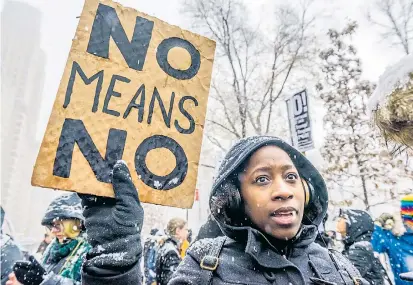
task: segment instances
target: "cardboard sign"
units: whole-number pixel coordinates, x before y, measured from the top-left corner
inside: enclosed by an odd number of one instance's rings
[[[305,89],[286,100],[289,120],[290,132],[291,130],[292,145],[300,151],[303,152],[313,149],[314,145],[312,137],[310,118],[309,116],[308,97]]]
[[[111,172],[116,161],[122,159],[127,162],[142,202],[187,208],[193,205],[201,147],[215,48],[215,42],[161,21],[155,18],[108,0],[86,0],[53,108],[32,176],[32,185],[104,196],[114,196],[111,181]]]

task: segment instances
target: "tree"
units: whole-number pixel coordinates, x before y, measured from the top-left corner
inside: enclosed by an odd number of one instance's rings
[[[292,89],[296,91],[303,86],[299,83],[300,76],[304,78],[303,71],[308,71],[304,77],[308,78],[316,54],[315,39],[311,31],[315,17],[311,17],[309,11],[311,1],[303,2],[299,8],[293,8],[287,5],[279,6],[275,8],[274,22],[268,23],[270,28],[266,29],[258,24],[254,25],[248,18],[248,13],[245,6],[237,0],[191,0],[185,4],[185,11],[191,18],[196,28],[216,40],[217,47],[213,80],[211,85],[210,108],[214,115],[207,120],[208,131],[205,133],[211,142],[222,149],[225,149],[219,137],[227,139],[239,139],[252,134],[257,134],[261,135],[273,133],[288,124],[274,124],[274,120],[280,111],[276,106],[287,90]],[[279,104],[285,109],[285,103]]]
[[[406,54],[410,54],[412,52],[413,36],[413,0],[376,0],[374,8],[370,11],[368,13],[367,17],[370,22],[380,27],[383,40],[389,41],[395,46],[401,47]]]
[[[393,159],[384,145],[380,145],[380,137],[373,130],[366,112],[367,97],[372,93],[372,83],[361,80],[362,66],[356,50],[349,40],[355,32],[357,27],[357,23],[350,23],[343,31],[329,30],[328,34],[330,42],[329,47],[320,53],[322,64],[322,71],[325,77],[325,81],[317,86],[326,107],[327,113],[324,119],[325,129],[327,133],[324,146],[322,150],[322,154],[327,163],[324,173],[332,196],[332,204],[342,201],[351,204],[360,199],[366,211],[374,206],[397,200],[401,194],[408,192],[413,182],[413,171],[399,159]],[[403,186],[400,181],[405,180],[410,182]]]

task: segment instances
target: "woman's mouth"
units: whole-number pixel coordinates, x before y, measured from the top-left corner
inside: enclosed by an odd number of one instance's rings
[[[292,224],[294,224],[293,223],[297,217],[297,212],[298,211],[293,208],[289,207],[290,208],[281,208],[275,211],[270,214],[271,219],[277,224],[281,226],[288,226]]]

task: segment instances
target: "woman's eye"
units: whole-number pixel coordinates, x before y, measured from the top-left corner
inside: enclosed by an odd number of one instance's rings
[[[294,173],[290,173],[286,175],[286,180],[290,181],[294,181],[298,179],[298,175]]]
[[[256,178],[255,182],[261,184],[268,182],[269,180],[267,177],[263,176]]]

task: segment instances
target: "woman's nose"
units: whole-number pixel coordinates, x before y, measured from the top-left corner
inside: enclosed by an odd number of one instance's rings
[[[294,195],[293,191],[285,184],[287,183],[279,182],[274,184],[274,188],[272,194],[272,200],[283,200],[292,199]]]

